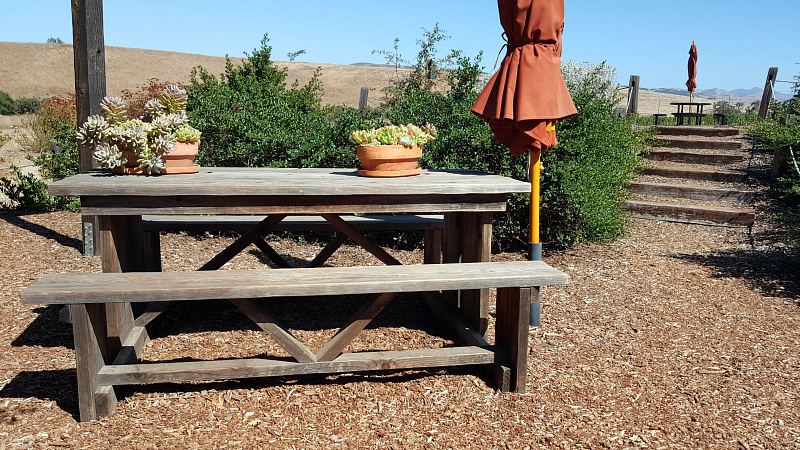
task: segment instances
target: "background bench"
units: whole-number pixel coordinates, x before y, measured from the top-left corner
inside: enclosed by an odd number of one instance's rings
[[[142,219],[142,225],[145,236],[145,241],[150,247],[153,255],[160,255],[160,243],[159,232],[234,232],[245,233],[251,231],[264,220],[266,216],[240,215],[221,215],[217,216],[199,215],[144,215]],[[354,228],[360,231],[424,231],[424,263],[441,263],[442,232],[444,220],[442,215],[371,215],[369,216],[341,216],[345,221]],[[321,216],[287,216],[269,231],[312,232],[335,232],[339,231]],[[312,261],[312,266],[321,265],[348,239],[341,233],[337,233],[332,242]],[[280,266],[286,264],[273,253],[266,251],[267,256]],[[160,272],[160,261],[155,261],[152,270]]]
[[[497,386],[504,391],[525,392],[527,368],[529,314],[532,301],[538,301],[539,286],[566,284],[568,276],[540,261],[515,261],[422,265],[246,270],[147,273],[103,273],[46,275],[22,292],[22,304],[70,304],[73,323],[81,421],[91,420],[107,414],[114,409],[117,402],[114,386],[123,385],[338,373],[469,365],[487,365],[493,368]],[[209,361],[137,363],[145,344],[149,341],[147,326],[158,314],[157,306],[135,318],[130,329],[120,331],[119,342],[113,343],[108,334],[107,320],[117,320],[114,313],[107,316],[106,305],[116,314],[120,304],[149,301],[156,306],[165,302],[228,299],[293,356],[294,360],[267,357]],[[340,353],[399,292],[424,292],[436,316],[451,326],[467,345],[434,349]],[[374,294],[317,353],[313,353],[277,322],[256,298],[355,294]],[[494,346],[489,345],[482,335],[440,291],[498,287]]]

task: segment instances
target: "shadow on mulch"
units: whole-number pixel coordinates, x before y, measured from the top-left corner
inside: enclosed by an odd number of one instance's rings
[[[18,227],[48,239],[54,240],[63,246],[74,248],[79,251],[83,252],[83,243],[80,239],[76,239],[35,223],[25,220],[22,216],[36,213],[31,213],[12,211],[0,211],[0,219],[4,220],[10,224]]]
[[[752,287],[771,297],[786,297],[793,298],[800,307],[800,258],[796,255],[773,249],[751,249],[730,249],[702,255],[692,254],[677,255],[675,258],[715,268],[717,277],[729,277],[742,278]]]
[[[53,347],[62,347],[70,349],[74,349],[71,324],[60,321],[59,313],[63,305],[50,305],[36,308],[32,311],[39,314],[22,332],[18,337],[11,342],[11,345],[15,347],[30,346]]]
[[[59,408],[70,414],[75,420],[79,420],[77,377],[75,369],[65,369],[63,370],[23,371],[18,374],[0,390],[0,398],[24,398],[33,397],[45,401],[55,401]],[[5,418],[8,412],[0,409],[0,419]]]

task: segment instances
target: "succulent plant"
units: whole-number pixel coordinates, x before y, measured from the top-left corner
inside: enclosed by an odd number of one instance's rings
[[[351,133],[350,141],[359,145],[403,145],[408,147],[412,147],[416,145],[422,145],[436,138],[438,133],[434,125],[430,124],[419,127],[412,124],[405,125],[391,125],[375,129],[367,130],[356,130]]]
[[[200,131],[188,125],[181,125],[172,132],[172,136],[179,142],[195,142],[199,140],[201,135]]]
[[[108,122],[113,125],[119,124],[124,122],[128,119],[127,112],[127,108],[123,101],[120,97],[105,97],[100,104],[101,108],[106,114],[108,118]]]
[[[83,145],[98,145],[93,156],[103,168],[112,168],[122,166],[131,160],[136,160],[141,168],[150,173],[159,173],[164,167],[164,162],[161,156],[168,153],[175,148],[176,141],[191,142],[199,140],[200,132],[189,125],[189,120],[185,110],[188,97],[185,90],[173,84],[159,98],[148,101],[145,106],[145,116],[141,118],[129,118],[125,103],[119,97],[105,97],[101,103],[101,108],[106,116],[92,115],[79,129],[75,138]]]

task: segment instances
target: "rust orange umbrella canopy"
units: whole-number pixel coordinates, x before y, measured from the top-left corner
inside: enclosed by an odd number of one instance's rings
[[[691,101],[691,96],[693,92],[697,86],[696,80],[697,72],[697,59],[698,55],[696,46],[693,40],[693,42],[689,52],[688,69],[688,80],[686,83],[687,88],[690,93],[690,103]]]
[[[542,150],[556,145],[557,141],[552,123],[577,113],[560,71],[561,38],[564,27],[564,0],[498,0],[499,15],[507,41],[507,53],[499,69],[490,80],[471,109],[476,114],[489,123],[497,140],[508,147],[515,157],[524,154],[533,149]]]
[[[499,17],[507,42],[507,52],[498,71],[494,74],[470,110],[489,123],[496,140],[508,147],[514,157],[530,153],[530,168],[529,179],[531,183],[529,250],[529,259],[541,260],[541,244],[539,240],[539,186],[540,152],[557,144],[555,122],[578,113],[561,74],[560,66],[561,46],[565,11],[564,0],[498,0]]]

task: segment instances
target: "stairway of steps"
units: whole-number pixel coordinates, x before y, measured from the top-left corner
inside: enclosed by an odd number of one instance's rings
[[[634,197],[623,204],[623,208],[637,218],[700,224],[714,226],[747,227],[754,223],[756,193],[748,170],[751,162],[750,142],[733,127],[683,126],[662,126],[656,139],[664,141],[665,145],[653,147],[649,153],[644,156],[649,165],[629,188]]]

